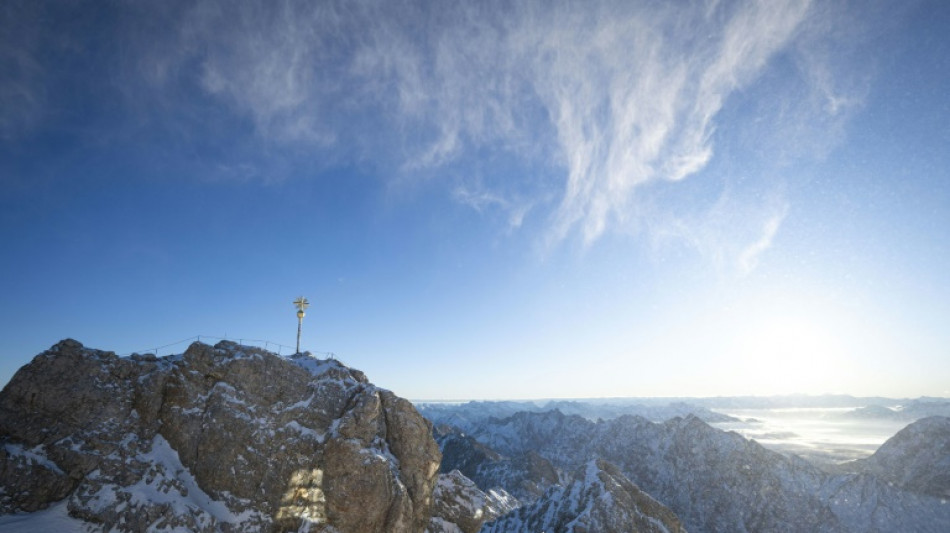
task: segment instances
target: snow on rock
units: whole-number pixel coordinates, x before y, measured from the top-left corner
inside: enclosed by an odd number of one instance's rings
[[[58,475],[66,475],[57,465],[51,461],[46,454],[44,445],[39,445],[27,450],[22,444],[11,443],[4,443],[3,450],[7,457],[13,460],[19,460],[23,465],[38,466],[49,470]]]
[[[447,474],[454,470],[458,470],[467,477],[484,489],[502,488],[520,501],[526,503],[534,502],[550,487],[562,481],[560,474],[551,462],[531,450],[510,457],[502,455],[460,431],[446,426],[439,426],[433,431],[443,457],[440,471]]]
[[[595,458],[614,464],[622,475],[675,513],[690,532],[773,531],[813,531],[842,532],[892,531],[941,532],[950,531],[950,506],[946,499],[902,489],[898,483],[870,474],[830,474],[797,457],[785,457],[735,433],[716,430],[693,415],[656,424],[642,417],[628,416],[594,422],[582,417],[555,412],[522,412],[503,419],[491,418],[472,425],[468,436],[496,454],[509,457],[535,452],[563,472],[584,468]],[[941,450],[947,438],[930,426],[943,427],[940,421],[921,427],[929,437],[908,438],[908,443],[932,442],[926,446]],[[915,454],[939,476],[946,472],[945,453]],[[576,509],[559,504],[546,507],[570,514]],[[531,505],[544,505],[549,493]],[[525,507],[516,513],[529,513]]]
[[[140,452],[126,459],[127,471],[137,472],[139,477],[129,484],[116,483],[111,476],[105,476],[98,470],[91,472],[67,500],[73,515],[97,524],[119,524],[138,530],[142,528],[182,528],[192,531],[265,523],[267,518],[251,508],[236,514],[225,502],[214,498],[201,489],[191,472],[180,461],[178,454],[161,435],[157,434],[149,445],[142,447]]]
[[[615,466],[600,460],[592,460],[576,472],[574,481],[565,486],[557,486],[550,489],[534,504],[520,508],[496,521],[486,524],[482,530],[486,533],[511,533],[529,531],[545,531],[571,533],[622,533],[633,531],[644,533],[686,533],[674,513],[642,491],[622,475]]]
[[[408,402],[370,384],[363,374],[334,361],[319,361],[301,353],[289,359],[255,348],[224,341],[214,346],[194,342],[183,354],[162,358],[147,356],[117,357],[114,353],[90,349],[66,339],[21,368],[0,394],[0,515],[0,525],[24,524],[63,519],[112,531],[178,530],[183,531],[421,531],[427,526],[440,457],[429,425]]]
[[[473,482],[456,469],[449,473],[440,475],[433,496],[435,501],[432,518],[427,529],[428,533],[447,533],[458,531],[465,533],[475,533],[479,531],[483,523],[506,514],[519,506],[519,501],[500,488],[484,492],[477,487]]]
[[[61,501],[43,510],[27,513],[20,513],[4,515],[0,515],[0,531],[7,533],[33,533],[44,532],[67,533],[90,533],[99,529],[93,525],[69,515],[66,501]]]
[[[950,500],[950,418],[942,416],[933,416],[916,421],[899,432],[881,446],[872,456],[856,462],[857,469],[868,472],[908,490]]]

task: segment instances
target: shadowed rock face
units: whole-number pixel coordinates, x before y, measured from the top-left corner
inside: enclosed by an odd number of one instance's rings
[[[456,469],[484,489],[494,489],[502,487],[521,503],[532,503],[544,494],[545,490],[561,481],[555,467],[547,460],[530,450],[512,457],[505,457],[470,437],[448,426],[436,427],[434,434],[442,453],[440,472],[447,474]]]
[[[629,531],[667,533],[685,531],[674,513],[642,491],[625,477],[616,466],[601,460],[591,460],[571,473],[559,473],[552,463],[533,451],[518,450],[519,456],[508,458],[460,431],[447,426],[436,427],[435,435],[443,454],[442,471],[435,495],[436,505],[428,533],[518,533],[526,531],[575,532],[625,532]],[[547,420],[563,421],[568,419],[555,415]],[[479,487],[487,488],[488,492],[482,492]]]
[[[456,469],[446,474],[440,474],[434,494],[434,504],[433,515],[426,533],[476,533],[480,531],[483,523],[504,515],[521,505],[518,500],[502,489],[491,489],[485,492],[478,488],[475,483]]]
[[[430,517],[432,495],[441,456],[431,436],[431,425],[417,413],[410,403],[370,384],[363,374],[333,361],[320,361],[303,354],[288,358],[226,341],[213,346],[194,342],[182,356],[118,358],[114,353],[89,349],[65,339],[21,369],[0,395],[0,513],[38,510],[66,497],[70,515],[122,531],[140,531],[151,527],[180,527],[200,531],[285,531],[307,526],[313,531],[367,532],[374,531],[423,531]]]
[[[950,417],[934,416],[919,420],[907,426],[884,444],[869,458],[856,462],[856,469],[863,469],[894,484],[916,492],[946,499],[950,497]]]
[[[531,505],[520,508],[496,521],[486,524],[482,531],[486,533],[505,533],[519,531],[570,531],[578,533],[621,533],[631,531],[646,533],[686,533],[674,513],[642,491],[626,478],[615,466],[600,460],[592,460],[574,475],[574,480],[566,486],[559,486],[549,489],[544,496]]]

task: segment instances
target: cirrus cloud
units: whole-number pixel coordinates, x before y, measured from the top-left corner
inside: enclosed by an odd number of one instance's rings
[[[164,113],[199,92],[201,105],[187,104],[200,123],[210,107],[248,123],[255,140],[241,145],[257,152],[256,162],[284,156],[285,149],[319,158],[367,162],[401,180],[414,175],[431,175],[495,153],[521,160],[522,174],[475,172],[467,183],[463,167],[452,170],[454,198],[481,211],[501,210],[510,227],[521,227],[525,217],[543,217],[547,243],[559,243],[575,235],[586,247],[611,229],[653,228],[662,217],[643,223],[655,214],[641,206],[650,184],[679,182],[704,171],[717,153],[715,138],[725,103],[751,86],[780,57],[796,55],[800,83],[811,87],[819,109],[795,116],[784,131],[808,131],[804,123],[840,124],[863,97],[860,87],[840,83],[822,56],[829,44],[821,40],[836,27],[827,18],[836,11],[813,0],[654,2],[613,1],[427,2],[409,0],[265,1],[232,2],[200,1],[124,7],[128,54],[123,84],[134,88],[131,100],[146,100],[140,90],[162,95]],[[752,266],[778,230],[784,211],[776,209],[754,219],[765,236],[732,247],[756,252],[738,262]],[[215,162],[217,168],[242,168],[241,175],[254,176],[255,156]],[[0,117],[3,131],[25,120],[11,112]],[[17,97],[33,93],[6,82],[0,89]],[[24,73],[31,58],[8,57]]]

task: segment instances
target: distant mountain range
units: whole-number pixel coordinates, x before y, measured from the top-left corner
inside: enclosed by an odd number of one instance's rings
[[[417,409],[425,416],[436,424],[446,424],[462,429],[468,429],[472,424],[490,417],[504,418],[520,412],[543,412],[556,410],[564,414],[580,416],[593,421],[600,419],[608,420],[625,415],[636,415],[655,421],[663,421],[678,416],[694,415],[709,423],[735,421],[739,419],[709,409],[695,403],[677,400],[663,402],[647,399],[615,399],[609,400],[595,399],[593,400],[551,400],[542,402],[524,401],[475,401],[458,404],[431,402],[415,402]]]
[[[678,417],[659,423],[631,415],[596,421],[556,411],[524,411],[506,417],[466,418],[468,429],[452,431],[448,426],[436,426],[437,439],[444,452],[441,469],[468,472],[480,487],[504,489],[527,501],[517,513],[486,522],[483,531],[521,531],[520,527],[550,527],[557,531],[568,531],[569,517],[599,525],[584,531],[606,531],[602,518],[593,523],[588,511],[603,501],[598,492],[578,488],[579,479],[595,464],[622,487],[629,483],[673,512],[689,532],[766,531],[817,531],[840,532],[893,531],[950,532],[950,510],[943,491],[950,490],[949,418],[935,417],[918,421],[886,443],[878,453],[844,473],[830,474],[799,458],[775,453],[734,433],[716,430],[695,416]],[[524,468],[524,458],[531,454],[544,467]],[[624,517],[631,511],[620,507],[613,512]],[[505,464],[504,475],[489,474]],[[607,509],[598,509],[597,517],[610,513]]]
[[[919,399],[904,402],[896,406],[890,407],[879,405],[870,405],[840,414],[842,418],[859,419],[883,419],[904,421],[908,422],[931,416],[950,416],[950,401],[939,399]]]
[[[605,398],[537,401],[527,400],[451,402],[423,401],[414,402],[419,411],[431,420],[463,427],[471,420],[489,417],[504,418],[518,412],[542,412],[556,409],[565,414],[576,414],[591,420],[615,418],[624,415],[635,415],[659,422],[678,416],[694,415],[709,423],[736,421],[722,411],[762,409],[854,409],[842,412],[839,416],[859,418],[886,418],[910,421],[929,416],[950,416],[950,399],[923,397],[915,399],[899,399],[880,397],[858,397],[846,395],[785,395],[694,398]]]

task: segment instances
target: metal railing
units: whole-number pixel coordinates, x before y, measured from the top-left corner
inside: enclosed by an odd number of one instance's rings
[[[211,341],[231,341],[241,345],[260,347],[267,351],[271,351],[283,356],[283,351],[290,355],[296,353],[296,347],[281,344],[273,341],[257,339],[226,337],[203,335],[197,335],[152,348],[121,354],[124,358],[134,353],[143,354],[149,353],[159,356],[161,350],[186,343],[199,342],[203,339]],[[319,354],[331,359],[336,359],[334,352],[309,350],[311,354]],[[173,353],[170,349],[168,354]]]

